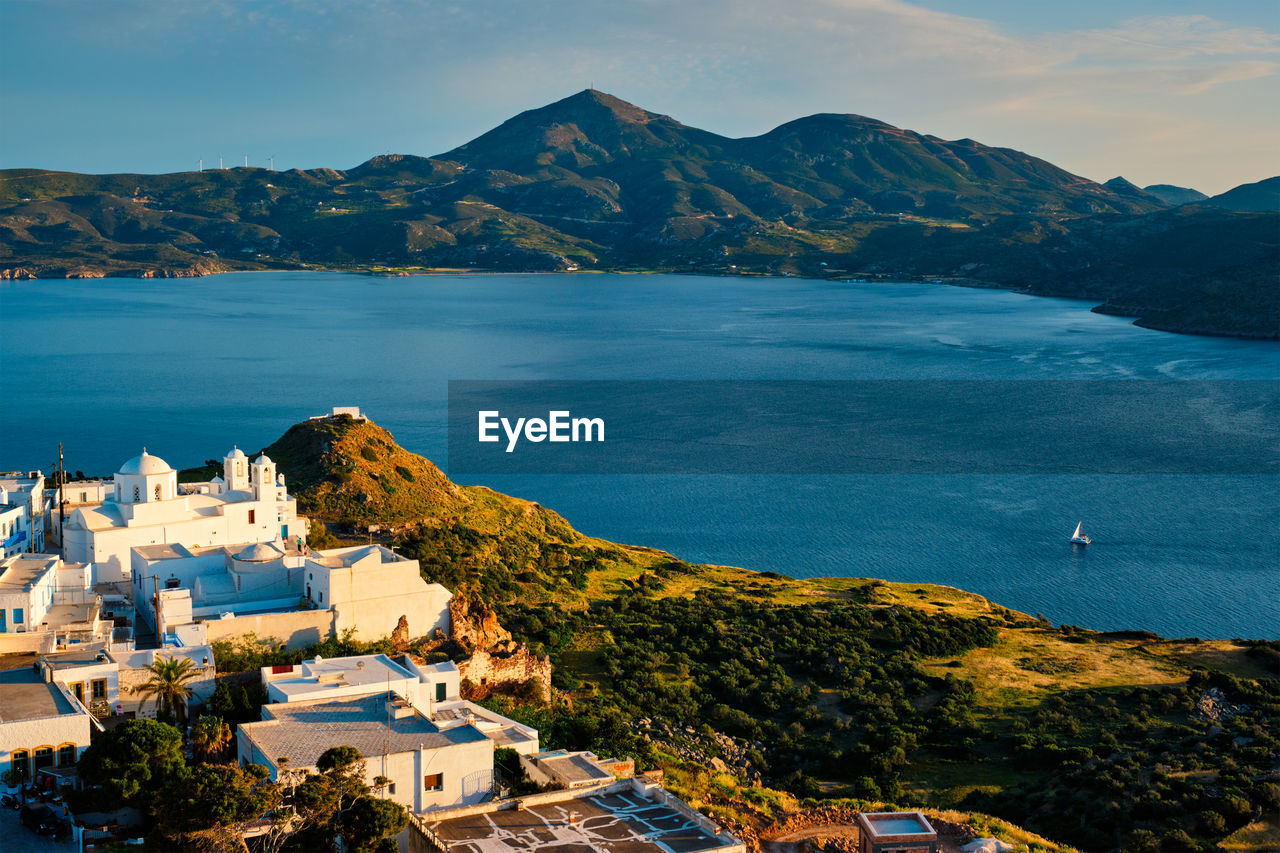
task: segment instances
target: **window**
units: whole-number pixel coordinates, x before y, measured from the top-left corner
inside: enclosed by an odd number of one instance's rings
[[[447,697],[447,686],[445,682],[440,682],[435,685],[436,691],[435,698],[437,702],[445,701]]]
[[[76,745],[69,743],[59,746],[57,753],[57,767],[68,767],[76,765]]]
[[[14,627],[17,629],[21,629],[24,624],[24,610],[21,608],[13,608],[13,617]]]
[[[107,683],[106,679],[96,679],[91,682],[91,698],[94,700],[105,700],[107,692]]]
[[[154,489],[154,497],[156,501],[161,500],[162,490],[160,484],[157,484]]]
[[[323,603],[324,597],[324,593],[321,591],[318,596],[318,603]]]
[[[443,774],[438,773],[424,776],[424,791],[443,791]]]
[[[79,503],[87,503],[87,492],[82,491],[80,494],[80,498]]]
[[[135,485],[133,488],[133,501],[138,502],[141,500],[140,495],[140,487]]]
[[[179,588],[181,580],[175,577],[170,577],[172,578],[167,579],[165,589],[174,589]]]
[[[29,752],[26,750],[14,750],[11,754],[11,768],[24,780],[29,779],[30,775],[30,769]]]
[[[35,772],[43,768],[54,766],[54,750],[52,746],[41,746],[34,750],[32,762],[32,771]]]
[[[388,795],[395,795],[396,791],[396,783],[391,781],[388,785]]]
[[[248,512],[248,524],[254,524],[256,516],[256,511],[251,508]]]

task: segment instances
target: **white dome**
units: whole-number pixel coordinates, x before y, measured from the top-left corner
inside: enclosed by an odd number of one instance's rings
[[[124,463],[117,473],[124,475],[151,475],[173,473],[170,467],[163,459],[147,453],[145,447],[140,455]]]
[[[265,455],[265,453],[259,456],[254,462],[255,465],[268,465],[273,464],[271,459]]]
[[[257,543],[247,547],[234,555],[234,559],[243,562],[268,562],[279,558],[281,554],[278,550],[264,543]]]
[[[246,458],[245,454],[237,447],[233,447],[233,450],[227,455],[226,459],[242,459]]]
[[[215,475],[210,482],[212,483],[221,484],[225,482],[219,475]]]

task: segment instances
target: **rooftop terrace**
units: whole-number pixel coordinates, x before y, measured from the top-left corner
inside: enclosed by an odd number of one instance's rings
[[[44,681],[30,668],[14,670],[0,671],[0,723],[53,717],[68,714],[81,713],[80,709],[74,707],[57,686]]]
[[[711,834],[681,812],[633,792],[625,791],[584,798],[573,799],[515,810],[503,810],[442,821],[435,831],[453,853],[516,853],[520,851],[554,851],[558,853],[653,853],[697,853],[739,844],[735,839]]]
[[[485,736],[472,726],[465,726],[443,731],[392,693],[382,693],[353,699],[293,703],[264,706],[264,712],[272,719],[240,725],[241,729],[255,749],[259,760],[268,759],[273,765],[279,757],[288,756],[291,769],[314,767],[321,754],[334,745],[351,745],[364,757],[446,747],[458,744],[484,740]],[[400,705],[388,721],[387,701],[389,697]]]

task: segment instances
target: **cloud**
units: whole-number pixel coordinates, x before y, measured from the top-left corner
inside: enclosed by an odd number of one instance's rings
[[[1225,22],[1204,14],[1133,17],[1090,28],[1030,27],[1036,13],[1024,13],[1021,27],[899,0],[638,0],[470,0],[290,0],[190,3],[130,0],[105,5],[51,0],[11,6],[9,34],[0,34],[11,111],[24,111],[11,93],[30,90],[41,105],[145,96],[154,114],[133,116],[133,123],[198,128],[204,137],[237,123],[287,133],[292,147],[309,137],[315,154],[307,165],[338,162],[392,146],[416,153],[444,152],[519,110],[541,105],[591,84],[680,120],[728,135],[754,135],[807,112],[859,112],[918,130],[1022,148],[1080,173],[1104,177],[1147,167],[1144,141],[1176,138],[1175,127],[1188,128],[1183,161],[1166,145],[1164,166],[1224,183],[1229,169],[1262,170],[1262,154],[1243,164],[1231,152],[1280,139],[1280,120],[1262,101],[1275,102],[1280,65],[1280,37],[1263,27]],[[59,61],[51,63],[36,46],[58,44]],[[83,123],[66,109],[68,140]],[[199,92],[200,101],[179,98],[168,89]],[[1151,175],[1162,180],[1190,180],[1176,175]]]

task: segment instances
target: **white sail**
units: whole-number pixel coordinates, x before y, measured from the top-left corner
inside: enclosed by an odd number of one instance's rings
[[[1079,522],[1075,531],[1072,538],[1075,539],[1079,539],[1081,535],[1082,526],[1082,522]]]

